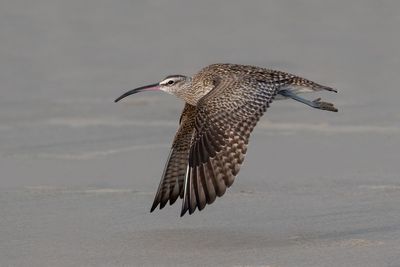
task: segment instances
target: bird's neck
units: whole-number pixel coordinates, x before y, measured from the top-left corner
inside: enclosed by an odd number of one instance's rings
[[[175,91],[174,94],[175,95],[179,98],[183,100],[187,103],[194,106],[197,106],[198,101],[204,96],[211,90],[213,89],[213,86],[208,86],[197,81],[193,82],[191,78],[179,91]]]
[[[192,79],[190,78],[186,83],[173,93],[174,95],[183,100],[187,103],[191,105],[196,106],[198,100],[203,96],[199,94],[200,92],[193,87]]]

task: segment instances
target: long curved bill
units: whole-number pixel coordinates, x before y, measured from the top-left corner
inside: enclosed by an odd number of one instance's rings
[[[159,85],[159,83],[149,85],[140,87],[129,91],[125,93],[116,99],[115,100],[114,102],[117,102],[126,97],[133,94],[144,91],[151,91],[160,90]]]

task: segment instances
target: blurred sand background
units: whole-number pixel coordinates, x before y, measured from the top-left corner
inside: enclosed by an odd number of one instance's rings
[[[131,1],[77,0],[63,1],[41,0],[1,0],[0,8],[0,266],[340,266],[400,266],[400,90],[400,1],[339,1]],[[338,114],[315,110],[293,101],[275,101],[254,132],[241,173],[225,196],[201,212],[179,218],[180,203],[149,213],[183,104],[173,97],[157,92],[141,93],[114,105],[113,100],[127,89],[158,81],[170,73],[193,74],[206,65],[219,62],[250,64],[288,71],[339,89],[339,94],[306,95],[311,99],[321,96],[324,100],[335,103],[340,110]]]

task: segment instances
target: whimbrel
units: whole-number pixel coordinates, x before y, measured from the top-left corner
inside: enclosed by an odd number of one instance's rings
[[[234,181],[246,154],[250,134],[260,118],[270,105],[273,99],[285,99],[290,98],[317,109],[338,112],[333,104],[318,99],[311,101],[300,97],[298,93],[313,92],[323,90],[338,92],[334,89],[288,73],[253,66],[229,64],[214,64],[206,67],[192,77],[180,75],[172,75],[165,78],[161,82],[137,88],[129,91],[117,98],[116,102],[127,96],[143,91],[160,90],[177,96],[186,102],[180,118],[180,125],[174,139],[151,210],[151,213],[159,204],[161,209],[169,202],[171,206],[179,197],[183,199],[181,217],[188,211],[190,215],[197,209],[202,210],[206,205],[214,202],[217,196],[221,197]]]

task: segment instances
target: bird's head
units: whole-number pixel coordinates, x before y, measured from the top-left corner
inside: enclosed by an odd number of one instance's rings
[[[114,101],[117,102],[126,97],[133,94],[144,91],[164,91],[171,94],[175,95],[180,96],[182,91],[183,91],[190,86],[191,82],[191,77],[189,77],[181,75],[170,75],[158,83],[153,84],[140,87],[129,91],[123,94]]]

